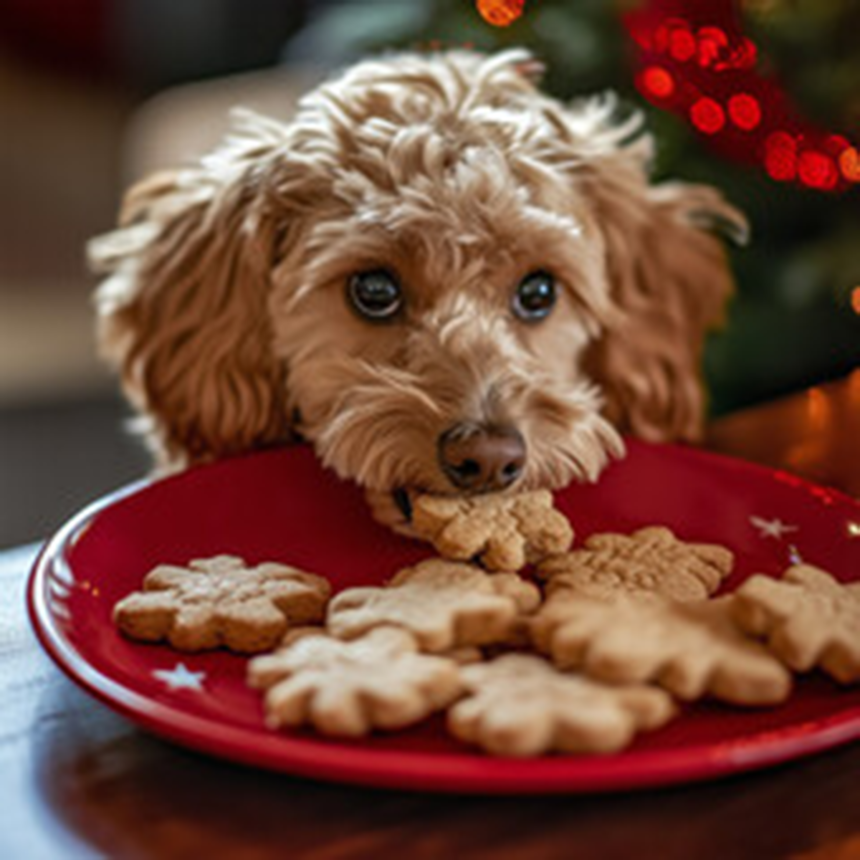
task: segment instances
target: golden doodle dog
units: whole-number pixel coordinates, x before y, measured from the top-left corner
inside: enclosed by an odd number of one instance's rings
[[[119,229],[92,242],[91,258],[106,276],[97,293],[102,351],[116,364],[162,467],[175,468],[304,437],[327,466],[364,487],[379,518],[392,522],[408,513],[408,492],[473,493],[507,488],[555,487],[596,478],[610,458],[623,452],[622,431],[653,440],[697,438],[703,423],[703,395],[699,366],[705,331],[720,321],[732,281],[715,227],[739,236],[745,232],[744,218],[709,186],[648,181],[653,144],[637,117],[619,124],[612,98],[563,104],[536,90],[537,64],[522,50],[490,56],[458,51],[427,56],[408,54],[360,63],[306,96],[288,124],[244,111],[231,138],[195,167],[153,175],[132,189],[125,200]]]

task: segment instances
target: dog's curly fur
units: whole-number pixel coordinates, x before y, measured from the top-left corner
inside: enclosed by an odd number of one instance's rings
[[[519,486],[562,486],[573,479],[594,480],[609,457],[622,451],[619,430],[651,439],[696,439],[702,427],[703,397],[699,368],[704,333],[719,320],[732,285],[720,241],[706,229],[717,222],[743,232],[744,220],[714,189],[684,183],[648,184],[652,139],[641,133],[638,118],[618,124],[611,98],[564,105],[538,92],[532,79],[534,65],[522,50],[489,57],[462,51],[430,56],[408,54],[361,63],[307,95],[288,124],[243,112],[232,137],[196,167],[153,176],[129,191],[121,217],[121,229],[92,242],[91,257],[107,277],[97,295],[102,349],[120,367],[126,392],[148,422],[148,434],[163,466],[179,466],[287,441],[298,433],[312,443],[325,464],[377,493],[405,486],[440,492],[452,490],[437,462],[437,437],[455,423],[514,425],[524,437],[529,457]],[[347,305],[345,285],[353,272],[381,267],[396,271],[405,291],[406,310],[397,320],[385,325],[363,321]],[[535,270],[552,271],[562,291],[553,312],[539,324],[524,324],[511,313],[511,295],[523,276]]]

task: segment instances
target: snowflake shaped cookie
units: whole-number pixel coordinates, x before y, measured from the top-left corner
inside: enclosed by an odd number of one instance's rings
[[[418,536],[430,541],[443,557],[458,560],[479,559],[484,566],[492,570],[515,571],[549,556],[564,552],[569,548],[573,539],[573,531],[566,517],[554,508],[552,495],[547,489],[517,494],[487,494],[478,496],[454,498],[427,495],[418,497],[413,501],[412,526]]]
[[[266,691],[264,703],[267,723],[272,728],[311,725],[325,734],[360,737],[375,729],[393,730],[405,727],[448,705],[461,691],[458,666],[453,660],[418,653],[417,641],[407,631],[393,627],[377,628],[359,638],[349,641],[336,640],[316,631],[294,637],[279,651],[251,659],[248,671],[248,685]]]
[[[860,680],[860,582],[844,585],[826,572],[810,565],[798,565],[788,568],[780,580],[761,575],[750,577],[735,593],[734,615],[737,622],[751,634],[766,638],[768,648],[795,671],[807,671],[818,665],[839,682],[848,683]]]
[[[334,636],[352,638],[378,626],[395,626],[411,631],[424,651],[439,652],[463,646],[488,644],[503,641],[513,632],[520,614],[534,611],[540,603],[540,594],[537,588],[514,574],[505,573],[489,574],[473,565],[432,558],[399,572],[386,587],[362,587],[348,589],[335,596],[328,607],[327,628]]]
[[[113,611],[114,622],[125,635],[136,640],[151,642],[165,641],[178,650],[192,652],[222,647],[241,653],[252,653],[268,650],[278,643],[290,625],[311,623],[322,619],[330,590],[329,583],[323,578],[282,564],[264,563],[254,567],[247,567],[242,559],[232,556],[219,556],[191,561],[187,567],[160,565],[145,576],[142,591],[132,593],[118,602]]]
[[[660,689],[640,686],[612,687],[574,675],[561,673],[545,660],[532,655],[508,654],[490,662],[463,667],[459,673],[469,694],[448,711],[448,727],[459,739],[476,744],[497,755],[526,757],[553,751],[572,753],[609,753],[627,746],[638,731],[657,728],[675,713],[671,698]]]
[[[727,549],[718,545],[683,542],[665,527],[647,527],[628,535],[609,533],[593,535],[586,540],[583,548],[547,560],[538,569],[539,576],[548,580],[548,594],[564,589],[588,596],[603,598],[622,593],[658,594],[673,600],[688,601],[705,599],[715,591],[732,569],[734,555]]]
[[[589,676],[611,683],[656,682],[683,700],[695,700],[707,695],[736,704],[761,705],[783,702],[791,690],[791,674],[756,641],[744,635],[732,621],[731,598],[685,603],[654,597],[620,595],[608,601],[561,591],[549,599],[531,625],[534,643],[560,667],[576,667]]]

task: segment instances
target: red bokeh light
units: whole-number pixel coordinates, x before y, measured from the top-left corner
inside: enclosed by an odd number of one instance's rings
[[[686,62],[693,58],[696,54],[697,46],[695,38],[687,29],[681,28],[676,28],[670,34],[668,48],[670,55],[676,60],[680,62]]]
[[[790,134],[784,131],[778,131],[770,134],[767,139],[765,145],[768,152],[775,150],[787,150],[793,155],[796,153],[797,143],[795,138]]]
[[[641,79],[641,88],[647,95],[662,99],[670,97],[675,92],[675,84],[674,79],[671,74],[664,68],[657,66],[649,66],[642,72]]]
[[[851,306],[856,315],[857,314],[860,315],[860,286],[854,287],[851,293]]]
[[[765,168],[769,176],[776,181],[790,181],[794,179],[796,175],[797,163],[796,156],[791,150],[784,148],[777,148],[769,150],[765,157]]]
[[[494,26],[507,27],[522,16],[525,0],[477,0],[476,4],[478,11],[485,21]]]
[[[844,136],[837,134],[831,134],[824,140],[822,149],[829,154],[838,159],[844,149],[850,147],[850,143]]]
[[[728,104],[728,113],[733,123],[739,128],[746,131],[751,131],[761,123],[762,113],[758,99],[746,93],[739,93],[730,97]]]
[[[836,166],[832,158],[821,152],[814,150],[807,150],[800,154],[797,164],[797,171],[800,181],[809,187],[826,190],[831,189],[835,186],[838,178]]]
[[[698,34],[698,62],[700,66],[705,67],[711,66],[718,61],[721,55],[728,47],[728,38],[726,34],[721,28],[713,26],[707,26],[699,29]]]
[[[712,135],[720,131],[725,126],[725,112],[719,103],[709,97],[704,97],[697,100],[690,109],[690,119],[693,125],[702,133]]]

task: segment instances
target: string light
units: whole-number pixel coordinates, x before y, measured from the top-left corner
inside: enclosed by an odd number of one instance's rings
[[[697,33],[698,50],[697,61],[700,66],[707,67],[716,65],[722,55],[726,52],[729,42],[727,35],[721,28],[713,26],[701,27]]]
[[[784,132],[776,132],[769,135],[765,144],[765,170],[772,179],[785,182],[794,180],[797,172],[796,142],[793,137]]]
[[[797,173],[802,183],[810,187],[825,190],[830,190],[836,185],[837,177],[836,167],[832,159],[824,153],[814,150],[808,150],[801,153],[797,162]]]
[[[716,148],[740,160],[760,162],[771,179],[782,182],[797,182],[808,188],[824,191],[841,191],[860,180],[860,144],[823,130],[803,119],[773,76],[769,76],[758,68],[759,51],[755,43],[741,31],[741,0],[711,0],[707,3],[695,3],[690,0],[642,0],[636,8],[625,15],[626,25],[640,52],[642,66],[635,83],[644,97],[659,107],[687,116],[694,129],[712,139]]]
[[[650,95],[656,98],[661,99],[669,98],[675,91],[675,84],[674,79],[670,73],[662,67],[656,66],[651,66],[642,71],[640,88]]]
[[[727,105],[729,116],[734,124],[739,128],[745,131],[750,131],[758,127],[761,121],[761,109],[758,99],[746,93],[739,93],[730,97]]]
[[[690,119],[694,126],[704,134],[713,135],[720,131],[725,126],[725,112],[719,103],[709,97],[704,97],[697,100],[690,109]]]
[[[670,34],[668,49],[671,56],[676,60],[680,62],[686,62],[692,59],[697,53],[697,43],[695,38],[689,30],[684,28],[677,28]]]
[[[855,147],[850,146],[843,150],[839,157],[839,167],[845,179],[850,182],[860,182],[860,154]]]
[[[477,0],[477,10],[487,23],[499,27],[508,27],[523,14],[525,0]]]

